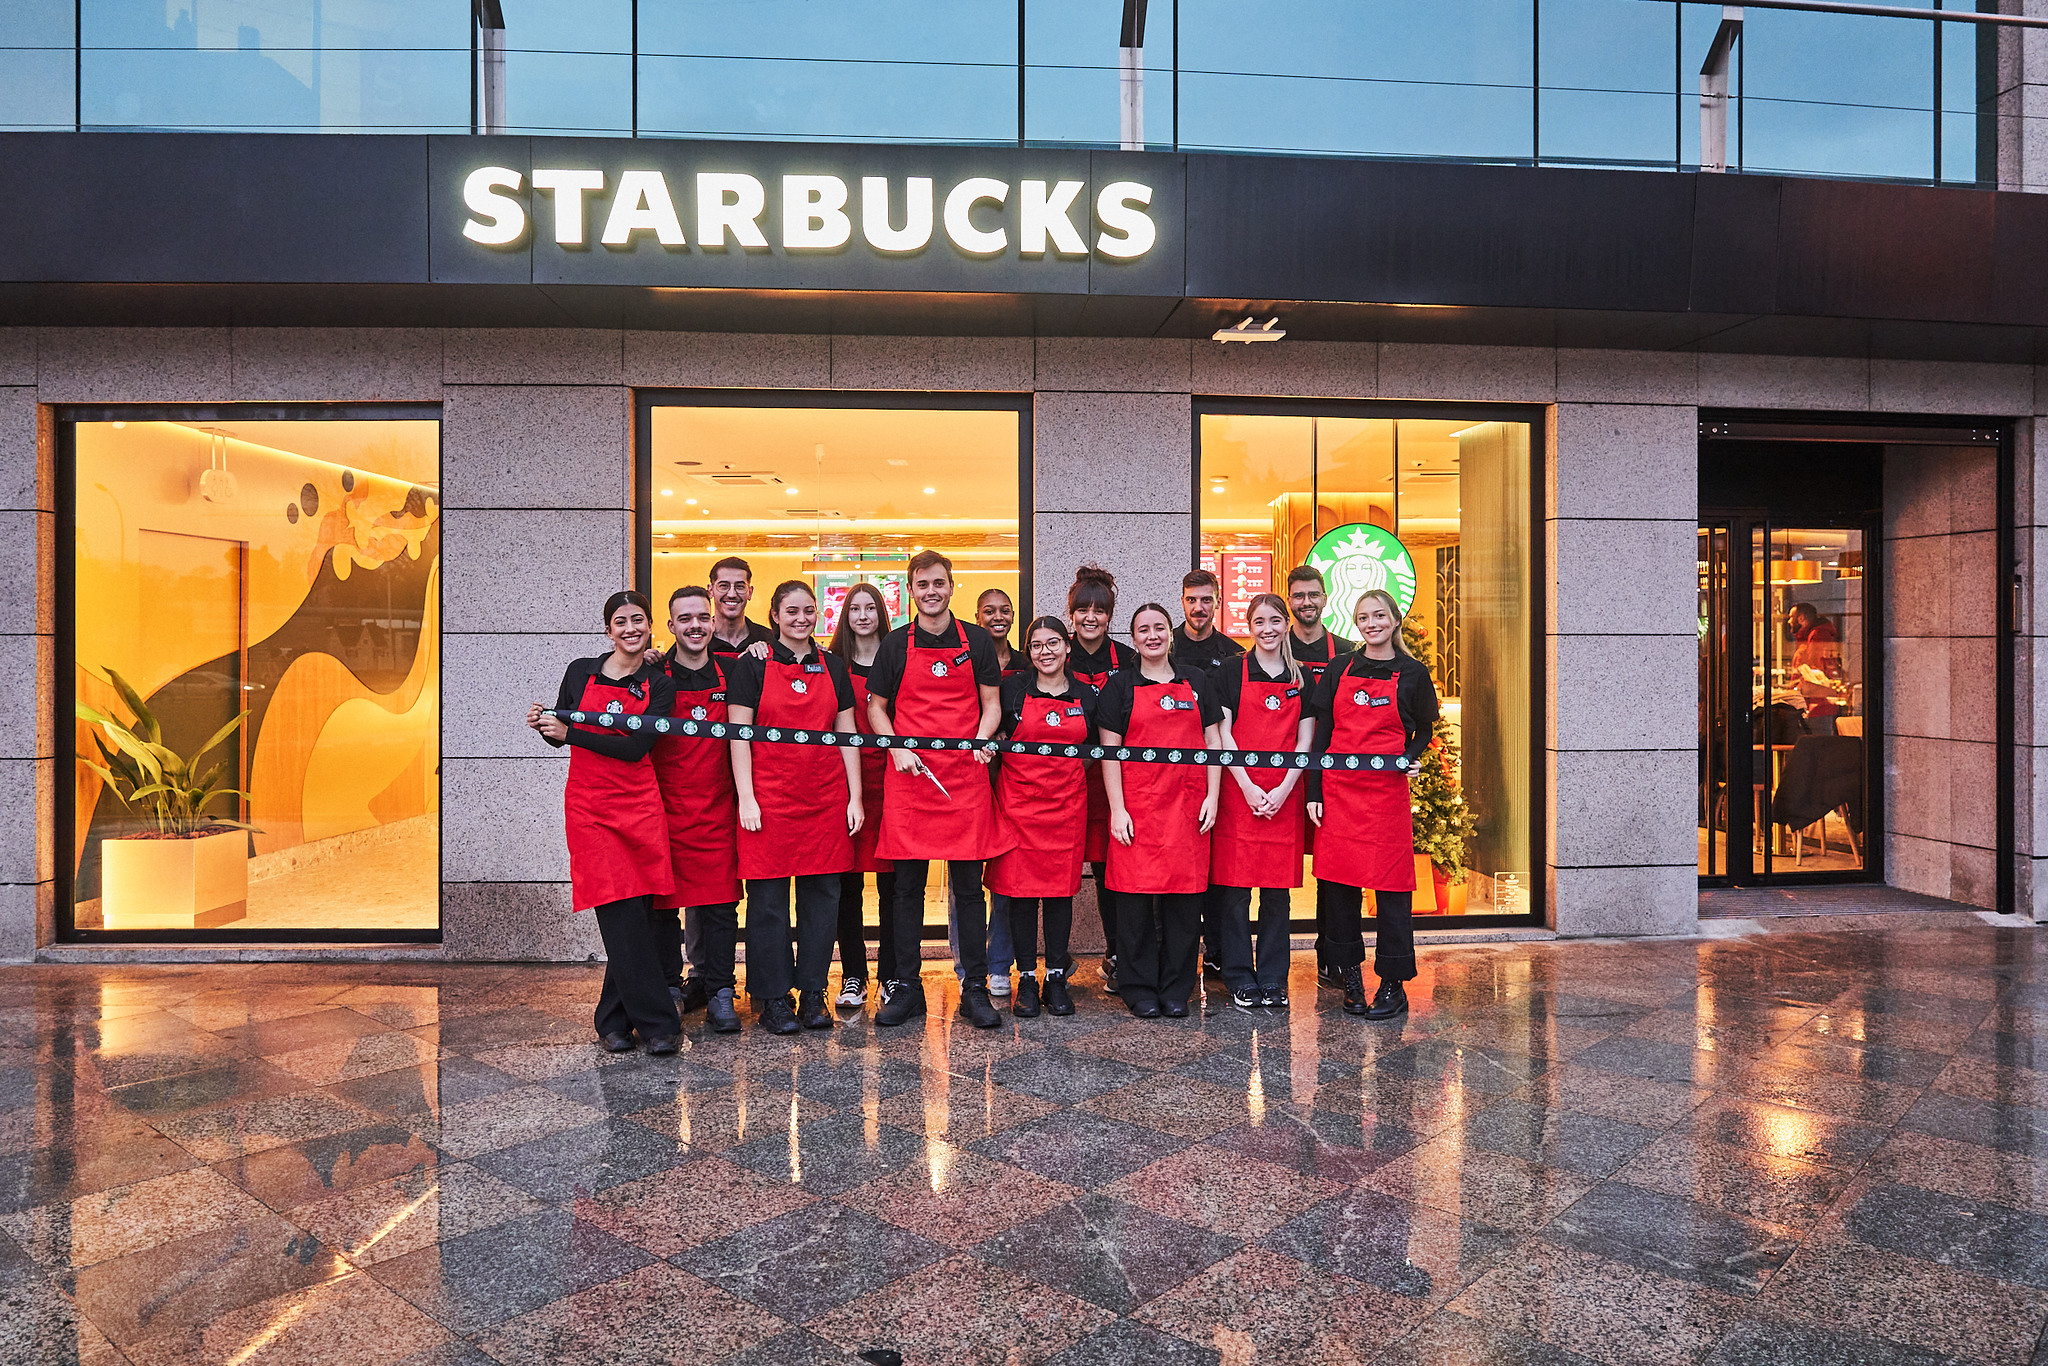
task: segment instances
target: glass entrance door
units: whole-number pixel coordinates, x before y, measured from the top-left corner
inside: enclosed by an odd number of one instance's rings
[[[1872,874],[1868,851],[1876,729],[1867,732],[1877,659],[1867,551],[1876,543],[1876,527],[1864,521],[1834,526],[1779,527],[1758,512],[1708,513],[1699,524],[1699,874],[1706,883],[1742,885],[1784,881],[1864,880]]]

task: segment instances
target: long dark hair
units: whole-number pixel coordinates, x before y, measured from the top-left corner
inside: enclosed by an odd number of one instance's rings
[[[841,603],[840,612],[827,649],[850,663],[854,662],[855,637],[848,624],[849,610],[856,595],[864,594],[872,598],[877,609],[879,635],[886,635],[890,628],[890,617],[882,594],[877,586],[866,580],[849,587]]]

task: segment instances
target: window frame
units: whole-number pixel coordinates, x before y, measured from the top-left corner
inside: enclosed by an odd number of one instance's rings
[[[76,631],[76,425],[118,421],[436,421],[437,455],[443,479],[446,474],[445,422],[442,403],[232,403],[51,405],[55,439],[55,540],[52,555],[54,676],[51,687],[53,736],[67,736],[75,705]],[[53,787],[52,839],[55,943],[66,945],[141,945],[442,944],[445,934],[446,834],[438,841],[436,873],[436,923],[432,929],[321,928],[104,930],[76,927],[72,859],[77,814],[68,766],[77,762],[61,739],[53,744],[53,760],[60,770]],[[446,650],[440,654],[437,684],[445,694]],[[445,799],[445,752],[437,769],[437,782]],[[447,584],[443,573],[439,589],[445,610]],[[445,746],[445,715],[436,744]]]
[[[1548,923],[1547,877],[1549,801],[1547,767],[1550,720],[1546,671],[1546,625],[1549,593],[1547,507],[1544,495],[1549,454],[1545,405],[1333,399],[1261,398],[1194,395],[1190,427],[1190,529],[1188,569],[1200,565],[1202,529],[1202,419],[1207,416],[1262,416],[1320,418],[1451,420],[1474,422],[1517,422],[1530,431],[1530,553],[1529,648],[1530,770],[1529,817],[1530,881],[1526,889],[1530,910],[1520,915],[1474,914],[1419,917],[1417,931],[1540,928]],[[1295,917],[1292,927],[1297,934],[1314,932],[1313,918]]]

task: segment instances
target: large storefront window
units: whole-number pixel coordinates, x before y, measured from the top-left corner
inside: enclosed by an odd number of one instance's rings
[[[219,409],[200,417],[157,414],[71,423],[69,680],[77,715],[71,729],[70,911],[77,932],[215,931],[231,936],[432,937],[439,925],[439,421],[431,412],[344,420],[273,420],[302,414]]]
[[[1028,619],[1028,586],[1020,576],[1023,450],[1029,414],[1022,400],[981,398],[943,407],[929,397],[862,400],[851,395],[792,397],[768,407],[755,393],[651,398],[645,408],[648,579],[658,621],[666,621],[668,596],[680,586],[707,584],[715,562],[736,555],[750,565],[755,594],[749,615],[763,624],[773,587],[787,579],[810,583],[820,604],[819,640],[829,641],[847,590],[863,580],[878,586],[889,608],[892,627],[905,624],[916,611],[907,594],[909,557],[929,547],[954,562],[955,612],[972,621],[980,595],[998,589],[1012,598],[1020,624]],[[944,879],[935,876],[928,885],[927,924],[942,935],[947,922]],[[870,928],[875,924],[873,890],[865,901]]]
[[[1266,590],[1285,594],[1288,571],[1304,563],[1322,570],[1329,589],[1324,625],[1352,639],[1351,608],[1362,591],[1384,587],[1410,606],[1403,634],[1409,650],[1429,665],[1443,704],[1439,742],[1417,784],[1416,845],[1433,844],[1440,857],[1418,854],[1417,914],[1526,915],[1534,912],[1533,652],[1535,623],[1531,423],[1490,417],[1379,417],[1357,406],[1246,411],[1212,403],[1200,417],[1201,560],[1223,580],[1223,627],[1248,645],[1245,611],[1251,597]]]

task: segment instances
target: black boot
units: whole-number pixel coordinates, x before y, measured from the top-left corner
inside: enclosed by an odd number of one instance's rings
[[[1359,965],[1353,965],[1337,969],[1343,992],[1342,1008],[1347,1013],[1355,1015],[1367,1014],[1368,1005],[1362,982],[1362,971]]]
[[[970,982],[963,985],[961,992],[959,1015],[975,1028],[986,1029],[998,1027],[1001,1023],[1001,1016],[991,1004],[985,983]]]
[[[878,1011],[874,1021],[878,1026],[887,1027],[900,1025],[912,1018],[924,1015],[927,1009],[922,983],[893,981],[886,985],[884,1002]]]
[[[803,1028],[809,1030],[828,1030],[834,1028],[836,1023],[826,1005],[825,994],[821,991],[805,991],[799,995],[798,1020]]]
[[[1043,1002],[1046,1012],[1054,1016],[1071,1016],[1074,1012],[1074,1006],[1067,986],[1065,971],[1050,968],[1046,970],[1043,992]]]
[[[1040,991],[1037,975],[1030,973],[1020,973],[1013,999],[1013,1014],[1020,1018],[1034,1018],[1040,1014]]]
[[[708,998],[706,1005],[708,1018],[714,1032],[725,1033],[740,1031],[741,1023],[735,1007],[733,988],[727,987]]]
[[[1364,1013],[1366,1018],[1372,1020],[1384,1020],[1407,1014],[1409,1008],[1403,985],[1399,980],[1380,979],[1378,988],[1370,1006]],[[1348,991],[1346,1009],[1350,1009]]]
[[[760,1028],[777,1035],[789,1035],[799,1033],[802,1027],[791,1009],[786,995],[778,994],[760,1002],[757,1007],[757,1021]]]

